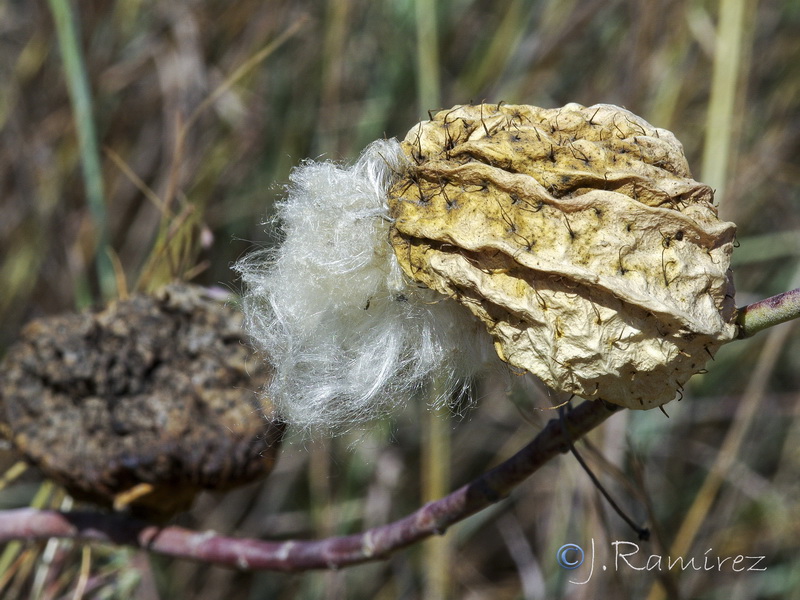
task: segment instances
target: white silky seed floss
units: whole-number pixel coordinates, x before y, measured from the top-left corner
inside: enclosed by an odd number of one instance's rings
[[[246,326],[253,342],[272,365],[276,374],[266,392],[284,419],[297,426],[341,429],[381,416],[408,399],[436,378],[445,392],[438,402],[445,402],[489,360],[496,360],[490,339],[481,323],[459,304],[407,278],[401,270],[389,242],[390,220],[387,202],[390,183],[409,167],[397,140],[372,143],[353,166],[343,166],[328,162],[306,162],[293,171],[287,197],[277,208],[276,221],[284,238],[277,248],[254,253],[235,264],[248,290],[244,296]]]

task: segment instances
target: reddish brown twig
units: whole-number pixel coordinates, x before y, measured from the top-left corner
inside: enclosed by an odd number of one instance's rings
[[[160,527],[116,515],[80,512],[70,513],[24,509],[0,512],[0,542],[16,539],[34,540],[55,537],[135,546],[157,553],[242,569],[292,571],[343,567],[383,558],[395,551],[434,534],[442,534],[451,525],[506,497],[513,488],[558,454],[569,450],[569,440],[576,440],[599,425],[619,408],[599,401],[583,403],[560,419],[552,419],[532,442],[511,458],[440,500],[429,503],[403,519],[353,535],[313,541],[288,541],[278,542],[230,538],[211,532],[198,532],[175,526]]]

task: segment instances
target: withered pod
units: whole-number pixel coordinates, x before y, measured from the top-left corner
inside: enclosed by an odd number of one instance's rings
[[[733,288],[729,267],[736,226],[718,219],[711,188],[692,179],[682,148],[672,132],[657,128],[624,109],[608,105],[585,107],[573,103],[558,109],[483,104],[442,111],[412,129],[401,144],[410,164],[389,192],[389,206],[394,222],[390,238],[398,260],[408,277],[460,302],[485,324],[502,359],[541,378],[549,387],[590,399],[599,398],[634,409],[653,408],[673,399],[690,376],[700,371],[719,346],[735,337]]]
[[[97,311],[41,319],[26,325],[18,342],[10,348],[0,367],[0,398],[9,436],[15,448],[46,475],[64,486],[74,497],[151,516],[165,516],[187,508],[200,489],[223,490],[255,480],[272,470],[283,427],[257,393],[268,377],[267,367],[260,360],[250,360],[251,352],[244,342],[240,314],[199,287],[176,283],[153,295],[136,295]]]

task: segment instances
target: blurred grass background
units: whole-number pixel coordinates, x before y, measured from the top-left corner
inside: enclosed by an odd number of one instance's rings
[[[697,176],[717,187],[721,216],[740,226],[734,263],[739,305],[797,286],[800,228],[800,4],[795,0],[655,0],[647,3],[630,0],[391,0],[73,1],[77,51],[85,65],[99,152],[98,176],[105,202],[105,224],[91,203],[79,133],[88,123],[75,112],[51,7],[60,2],[3,0],[0,11],[0,354],[30,318],[86,307],[110,292],[98,276],[98,260],[112,265],[117,292],[150,287],[176,274],[203,284],[237,288],[229,265],[255,243],[271,243],[262,223],[281,194],[291,167],[307,157],[352,160],[371,139],[401,136],[429,110],[479,100],[555,107],[567,102],[619,104],[678,134]],[[241,573],[115,549],[60,543],[7,545],[0,556],[0,593],[5,598],[69,598],[82,589],[87,598],[436,598],[734,598],[761,599],[800,598],[800,339],[789,324],[722,349],[706,375],[694,379],[682,402],[668,405],[669,420],[659,412],[619,414],[578,448],[627,511],[653,528],[653,537],[631,561],[641,567],[648,555],[716,556],[763,555],[765,571],[734,573],[730,568],[666,573],[613,566],[612,540],[636,541],[569,455],[555,461],[494,508],[453,527],[444,539],[446,551],[403,550],[385,562],[332,572],[303,574]],[[330,440],[290,437],[275,473],[263,483],[220,497],[206,496],[178,523],[240,535],[277,539],[351,533],[402,516],[420,505],[431,453],[441,455],[451,490],[518,450],[553,416],[542,393],[521,379],[510,393],[496,381],[478,385],[478,406],[445,423],[450,447],[435,449],[423,439],[429,420],[419,405],[367,431]],[[29,472],[0,489],[0,507],[68,505],[69,500]],[[588,584],[586,566],[567,572],[554,561],[558,547],[573,542],[588,550],[595,540],[596,568]],[[4,468],[15,464],[4,450]]]

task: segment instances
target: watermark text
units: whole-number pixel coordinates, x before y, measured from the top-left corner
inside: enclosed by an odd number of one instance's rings
[[[752,556],[739,554],[734,556],[723,556],[714,552],[713,548],[708,548],[702,555],[684,556],[675,556],[655,554],[649,554],[643,551],[637,543],[629,541],[614,541],[610,543],[610,554],[613,560],[604,560],[596,555],[595,541],[592,537],[589,550],[585,551],[583,547],[576,544],[565,544],[556,552],[556,561],[564,569],[575,570],[582,566],[589,571],[585,580],[569,580],[570,583],[582,585],[590,581],[596,568],[606,571],[611,568],[618,572],[627,569],[640,572],[651,572],[679,570],[710,571],[721,573],[728,572],[732,573],[766,571],[767,567],[763,563],[765,556],[756,555]]]

